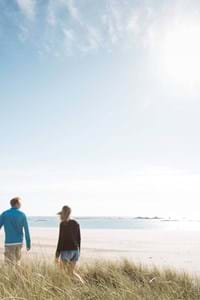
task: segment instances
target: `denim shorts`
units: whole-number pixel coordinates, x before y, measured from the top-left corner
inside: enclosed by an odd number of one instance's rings
[[[61,260],[64,262],[77,262],[79,260],[80,254],[79,250],[64,250],[66,251],[61,251]]]

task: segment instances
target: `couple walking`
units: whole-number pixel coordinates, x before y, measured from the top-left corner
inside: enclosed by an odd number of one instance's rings
[[[5,236],[5,262],[16,265],[20,265],[21,256],[21,252],[23,244],[23,238],[25,233],[26,247],[28,252],[31,248],[31,241],[27,219],[25,214],[20,210],[21,206],[21,198],[13,198],[10,202],[11,208],[0,215],[0,229],[4,226]],[[79,259],[80,254],[81,240],[80,227],[77,221],[70,219],[71,211],[70,207],[64,206],[59,214],[61,222],[60,223],[59,235],[55,258],[56,263],[60,263],[62,267],[67,267],[70,273],[76,276],[81,282],[83,281],[81,277],[75,271],[76,264]]]

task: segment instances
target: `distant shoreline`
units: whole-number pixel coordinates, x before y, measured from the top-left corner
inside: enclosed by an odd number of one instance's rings
[[[106,219],[112,219],[121,220],[119,219],[126,220],[154,220],[169,221],[173,221],[190,222],[200,222],[200,220],[199,219],[185,218],[186,217],[182,218],[162,217],[157,216],[153,217],[148,217],[138,216],[134,217],[124,216],[126,217],[120,216],[74,216],[75,219],[84,220],[93,219],[97,219],[101,220]],[[55,216],[28,216],[29,219],[36,218],[40,219],[44,221],[49,218],[52,219],[53,219],[57,218],[56,214]]]

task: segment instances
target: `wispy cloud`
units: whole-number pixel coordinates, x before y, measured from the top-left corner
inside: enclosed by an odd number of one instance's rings
[[[91,26],[87,26],[86,30],[87,38],[87,46],[85,46],[85,48],[86,52],[93,49],[93,50],[96,49],[100,48],[103,44],[103,39],[100,32],[97,28]]]
[[[29,34],[29,28],[26,26],[22,24],[20,24],[19,27],[20,31],[18,35],[19,40],[22,42],[26,42],[27,38],[28,40]]]
[[[113,44],[117,42],[120,38],[124,30],[124,21],[125,19],[123,18],[124,12],[124,8],[115,1],[110,1],[110,4],[108,8],[107,20],[108,32],[110,36],[111,40],[111,41]]]
[[[66,3],[68,9],[70,14],[74,19],[80,23],[81,23],[81,17],[78,9],[75,5],[74,0],[67,0]]]
[[[72,29],[68,29],[64,28],[63,30],[64,36],[65,36],[67,40],[74,41],[75,37],[74,38],[74,33]]]
[[[33,20],[35,16],[35,9],[36,5],[35,0],[16,0],[17,4],[21,11],[24,15],[27,18],[31,20]]]
[[[133,2],[128,0],[123,2],[118,0],[107,0],[100,5],[98,0],[94,0],[91,4],[88,0],[84,5],[88,5],[88,9],[83,9],[83,5],[80,0],[47,0],[44,4],[36,0],[16,0],[20,10],[26,18],[25,22],[21,21],[19,39],[23,42],[29,38],[30,31],[37,29],[40,35],[39,39],[40,43],[36,44],[40,52],[46,52],[55,56],[61,56],[66,53],[70,55],[79,52],[87,53],[91,51],[106,50],[112,50],[116,47],[123,48],[141,47],[146,48],[151,47],[158,39],[158,34],[163,25],[166,21],[166,14],[169,18],[169,15],[165,8],[161,9],[157,7],[133,4]],[[36,4],[37,2],[38,17],[34,25],[34,29],[31,22],[35,19],[36,11]],[[35,38],[35,34],[31,35]]]
[[[70,16],[76,21],[81,24],[82,22],[82,21],[79,9],[78,8],[75,4],[75,1],[73,0],[54,0],[55,2],[57,1],[57,5],[61,5],[66,7]]]
[[[50,26],[55,26],[56,24],[56,20],[57,22],[56,17],[55,9],[54,4],[56,3],[51,1],[53,0],[50,0],[47,8],[47,24],[52,25]]]

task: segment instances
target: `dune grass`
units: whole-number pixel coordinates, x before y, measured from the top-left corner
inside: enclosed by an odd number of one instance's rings
[[[159,271],[156,269],[150,269],[135,265],[127,260],[119,262],[97,261],[90,264],[82,264],[79,272],[85,280],[85,284],[83,285],[67,275],[67,271],[61,270],[56,266],[37,261],[24,264],[19,268],[13,268],[2,265],[0,269],[0,300],[14,299],[23,300],[59,300],[93,300],[97,299],[102,300],[114,300],[118,299],[123,300],[166,300],[170,299],[179,300],[185,299],[190,300],[200,300],[200,281],[189,276],[183,273],[179,273],[169,270]]]

